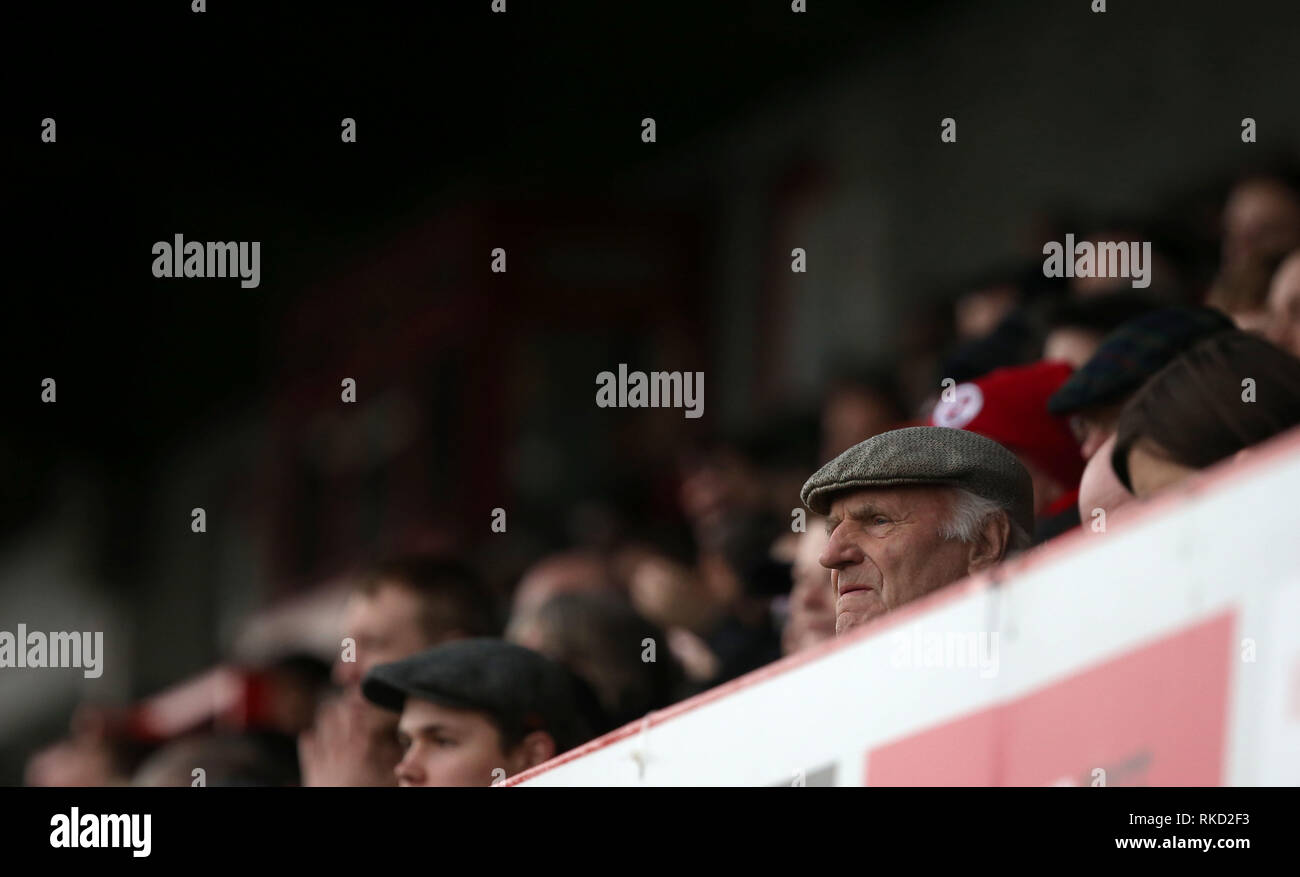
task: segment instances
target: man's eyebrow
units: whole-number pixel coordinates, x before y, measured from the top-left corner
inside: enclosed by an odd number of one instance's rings
[[[848,517],[854,520],[863,520],[878,514],[889,516],[872,503],[869,502],[848,511]]]

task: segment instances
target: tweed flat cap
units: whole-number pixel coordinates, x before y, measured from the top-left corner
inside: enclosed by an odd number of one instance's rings
[[[815,513],[826,515],[835,494],[850,490],[911,485],[951,486],[964,489],[998,503],[1008,510],[1012,520],[1030,534],[1034,529],[1032,477],[1011,451],[991,439],[970,431],[943,427],[922,426],[899,429],[879,434],[850,448],[822,467],[807,480],[801,491],[801,500]]]
[[[548,730],[561,752],[578,745],[605,731],[607,722],[590,687],[561,665],[525,647],[494,638],[473,638],[448,642],[400,661],[374,666],[361,681],[361,693],[374,704],[388,710],[401,712],[408,696],[426,700],[448,707],[479,711],[491,715],[503,728],[513,731]]]

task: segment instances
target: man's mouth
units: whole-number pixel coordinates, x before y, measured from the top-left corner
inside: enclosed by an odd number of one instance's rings
[[[849,581],[845,581],[836,569],[836,580],[835,584],[837,596],[841,597],[849,593],[856,591],[862,591],[871,589],[870,585],[861,582]]]

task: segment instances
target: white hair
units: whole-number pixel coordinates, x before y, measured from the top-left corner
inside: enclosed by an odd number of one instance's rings
[[[978,537],[982,526],[990,515],[1006,515],[1010,530],[1006,553],[1022,550],[1029,547],[1032,541],[1031,536],[1011,517],[1009,509],[995,501],[961,488],[951,488],[953,498],[948,518],[940,527],[940,534],[944,539],[966,543],[974,542]]]

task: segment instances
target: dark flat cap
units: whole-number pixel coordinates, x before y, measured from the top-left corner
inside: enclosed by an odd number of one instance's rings
[[[1218,332],[1235,328],[1231,319],[1219,311],[1204,307],[1173,306],[1150,312],[1127,322],[1106,336],[1092,357],[1065,382],[1048,400],[1048,411],[1056,416],[1068,415],[1087,408],[1119,402],[1136,390],[1150,377],[1175,357],[1202,339]]]
[[[363,696],[382,708],[401,712],[407,697],[415,697],[456,709],[467,709],[488,713],[507,734],[520,734],[545,729],[555,740],[558,751],[567,751],[606,730],[604,718],[589,687],[563,666],[527,648],[500,639],[478,638],[451,641],[403,660],[373,667],[360,683]]]
[[[801,489],[801,499],[815,513],[826,515],[835,494],[851,490],[912,485],[950,486],[963,489],[993,501],[1007,509],[1013,521],[1030,534],[1034,529],[1032,478],[1013,453],[994,441],[971,431],[942,427],[921,426],[899,429],[879,434],[846,450],[811,476]]]

